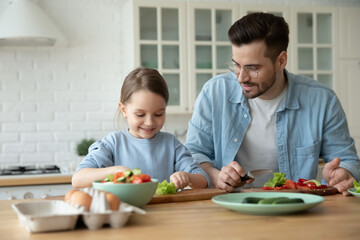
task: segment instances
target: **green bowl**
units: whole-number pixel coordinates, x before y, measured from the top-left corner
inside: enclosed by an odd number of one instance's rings
[[[122,184],[106,183],[101,183],[101,181],[93,181],[93,189],[100,190],[112,193],[119,197],[121,201],[141,208],[143,207],[151,200],[155,193],[158,185],[158,179],[152,179],[151,178],[152,182],[140,183],[141,184],[126,183]]]

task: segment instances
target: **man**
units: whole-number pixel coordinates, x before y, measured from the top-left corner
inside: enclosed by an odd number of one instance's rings
[[[211,179],[213,186],[230,192],[246,184],[261,186],[268,180],[269,176],[253,180],[241,181],[240,176],[244,176],[247,171],[264,168],[285,173],[287,178],[296,181],[300,178],[316,179],[319,157],[326,162],[323,172],[324,179],[328,185],[336,187],[342,194],[347,194],[347,189],[353,186],[353,179],[360,180],[360,161],[356,152],[354,140],[350,137],[345,114],[334,92],[310,78],[289,73],[285,68],[287,63],[287,53],[289,29],[283,18],[265,13],[252,13],[234,23],[227,33],[232,44],[232,60],[227,64],[232,72],[214,77],[205,84],[196,101],[192,118],[189,123],[186,145]]]

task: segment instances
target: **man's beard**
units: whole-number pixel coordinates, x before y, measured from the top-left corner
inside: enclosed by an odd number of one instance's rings
[[[258,91],[254,93],[251,93],[248,91],[243,90],[243,93],[246,98],[251,99],[259,97],[268,91],[274,85],[276,80],[276,76],[275,71],[274,74],[267,80],[271,79],[273,80],[269,81],[263,82],[261,86],[260,87],[258,83],[246,82],[242,84],[253,86],[257,86]]]

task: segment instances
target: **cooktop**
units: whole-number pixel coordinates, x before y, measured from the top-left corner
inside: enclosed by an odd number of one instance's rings
[[[61,173],[60,168],[56,165],[38,165],[40,166],[32,165],[17,165],[15,166],[11,166],[3,167],[0,171],[0,176],[9,175],[23,175],[40,174],[44,174]]]

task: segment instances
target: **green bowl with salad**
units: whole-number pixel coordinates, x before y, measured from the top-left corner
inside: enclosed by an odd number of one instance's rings
[[[93,189],[100,190],[112,193],[119,197],[122,202],[125,202],[134,206],[142,208],[151,200],[155,193],[158,185],[158,180],[152,178],[148,175],[140,173],[142,170],[136,169],[123,172],[119,172],[114,175],[108,175],[105,179],[93,182]]]

